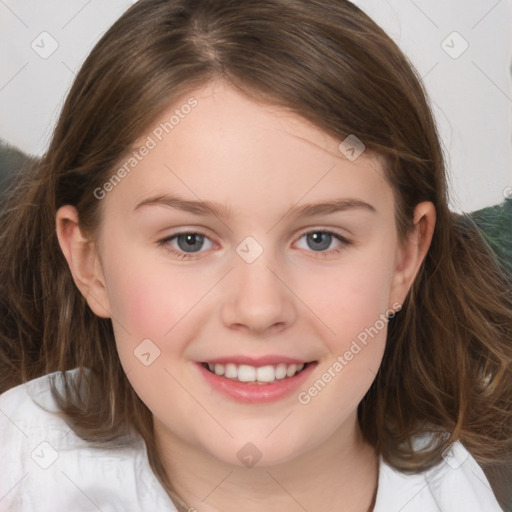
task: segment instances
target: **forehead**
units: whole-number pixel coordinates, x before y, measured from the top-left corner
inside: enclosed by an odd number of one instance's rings
[[[308,202],[336,195],[375,201],[379,205],[392,200],[391,191],[384,176],[382,159],[365,151],[353,162],[340,152],[340,140],[324,132],[296,114],[288,112],[281,108],[261,103],[249,98],[223,83],[214,83],[184,95],[173,103],[132,146],[136,156],[133,167],[127,166],[127,176],[110,196],[133,207],[149,195],[163,194],[173,192],[191,199],[210,199],[248,212],[269,209],[282,204],[292,205],[302,200]]]

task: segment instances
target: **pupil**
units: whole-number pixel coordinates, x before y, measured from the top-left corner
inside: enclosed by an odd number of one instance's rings
[[[318,233],[313,233],[307,236],[314,241],[314,244],[312,248],[317,249],[326,249],[329,247],[330,243],[330,237],[333,236],[328,233],[320,233],[316,232]]]
[[[178,238],[178,244],[181,249],[186,251],[188,249],[196,249],[191,252],[195,252],[201,248],[202,240],[203,239],[202,235],[196,234],[188,234],[184,235],[180,235]],[[181,242],[183,239],[185,242],[183,245]],[[194,247],[195,243],[199,246]]]

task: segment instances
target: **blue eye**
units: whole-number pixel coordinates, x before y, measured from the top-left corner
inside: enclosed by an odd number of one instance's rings
[[[182,232],[158,241],[157,245],[164,248],[180,259],[185,259],[196,258],[195,253],[199,253],[204,246],[206,240],[210,243],[210,248],[215,244],[205,235],[198,232]],[[298,240],[305,238],[307,242],[307,249],[322,256],[328,256],[333,253],[338,253],[345,247],[351,245],[351,242],[339,234],[330,231],[320,230],[315,230],[303,234]],[[333,241],[339,241],[340,247],[328,250]]]
[[[180,249],[186,251],[191,249],[191,252],[197,252],[202,246],[204,242],[205,238],[203,235],[196,233],[190,233],[186,234],[180,234],[175,237],[177,242]]]
[[[323,231],[319,230],[317,231],[311,231],[302,235],[301,239],[306,237],[306,242],[309,248],[313,248],[313,252],[320,252],[325,253],[328,248],[330,247],[333,240],[336,240],[344,245],[348,245],[349,244],[348,240],[341,236],[335,233],[328,231]],[[339,248],[327,252],[338,252],[341,250]]]
[[[171,252],[178,257],[182,259],[193,257],[195,252],[199,252],[203,245],[205,240],[210,240],[205,235],[195,232],[182,232],[184,233],[179,233],[159,241],[158,246],[164,246]],[[175,240],[178,246],[178,251],[172,243]]]

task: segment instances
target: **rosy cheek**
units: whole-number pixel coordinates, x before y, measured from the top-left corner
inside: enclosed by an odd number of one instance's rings
[[[335,335],[329,337],[332,341],[330,348],[331,352],[343,351],[348,348],[353,340],[357,339],[358,335],[374,325],[380,319],[382,314],[386,315],[387,305],[387,296],[385,292],[375,293],[376,288],[385,290],[387,285],[386,277],[382,274],[372,272],[368,269],[365,273],[352,274],[344,276],[337,287],[331,285],[329,289],[332,302],[324,302],[326,315],[325,322],[335,331]],[[385,329],[380,329],[381,333],[374,340],[385,338]]]
[[[129,268],[112,265],[108,270],[108,274],[107,285],[110,305],[114,324],[119,324],[123,338],[127,336],[134,338],[134,341],[142,335],[149,329],[152,316],[153,305],[151,302],[152,297],[147,281],[141,271],[137,272],[133,267]]]
[[[134,331],[144,336],[149,336],[151,331],[151,324],[154,320],[157,314],[157,310],[155,310],[155,305],[151,301],[152,297],[146,293],[146,290],[137,287],[130,291],[126,298],[126,314],[130,325]]]
[[[124,271],[117,276],[116,302],[120,316],[124,319],[127,328],[134,337],[152,337],[156,340],[163,339],[166,333],[185,316],[188,312],[193,311],[201,297],[201,293],[205,293],[208,289],[197,273],[194,278],[185,272],[165,266],[158,267],[142,264],[127,275]]]

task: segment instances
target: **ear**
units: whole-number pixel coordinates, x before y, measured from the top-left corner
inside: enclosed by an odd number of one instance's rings
[[[102,266],[93,241],[84,236],[80,228],[78,213],[75,207],[68,204],[58,209],[56,216],[56,230],[59,244],[70,269],[74,282],[95,314],[100,317],[111,318],[110,306]]]
[[[424,202],[417,205],[414,212],[413,227],[410,234],[397,251],[396,265],[393,277],[390,298],[390,308],[397,304],[403,304],[425,257],[431,244],[433,234],[436,220],[436,214],[434,205],[430,202]]]

